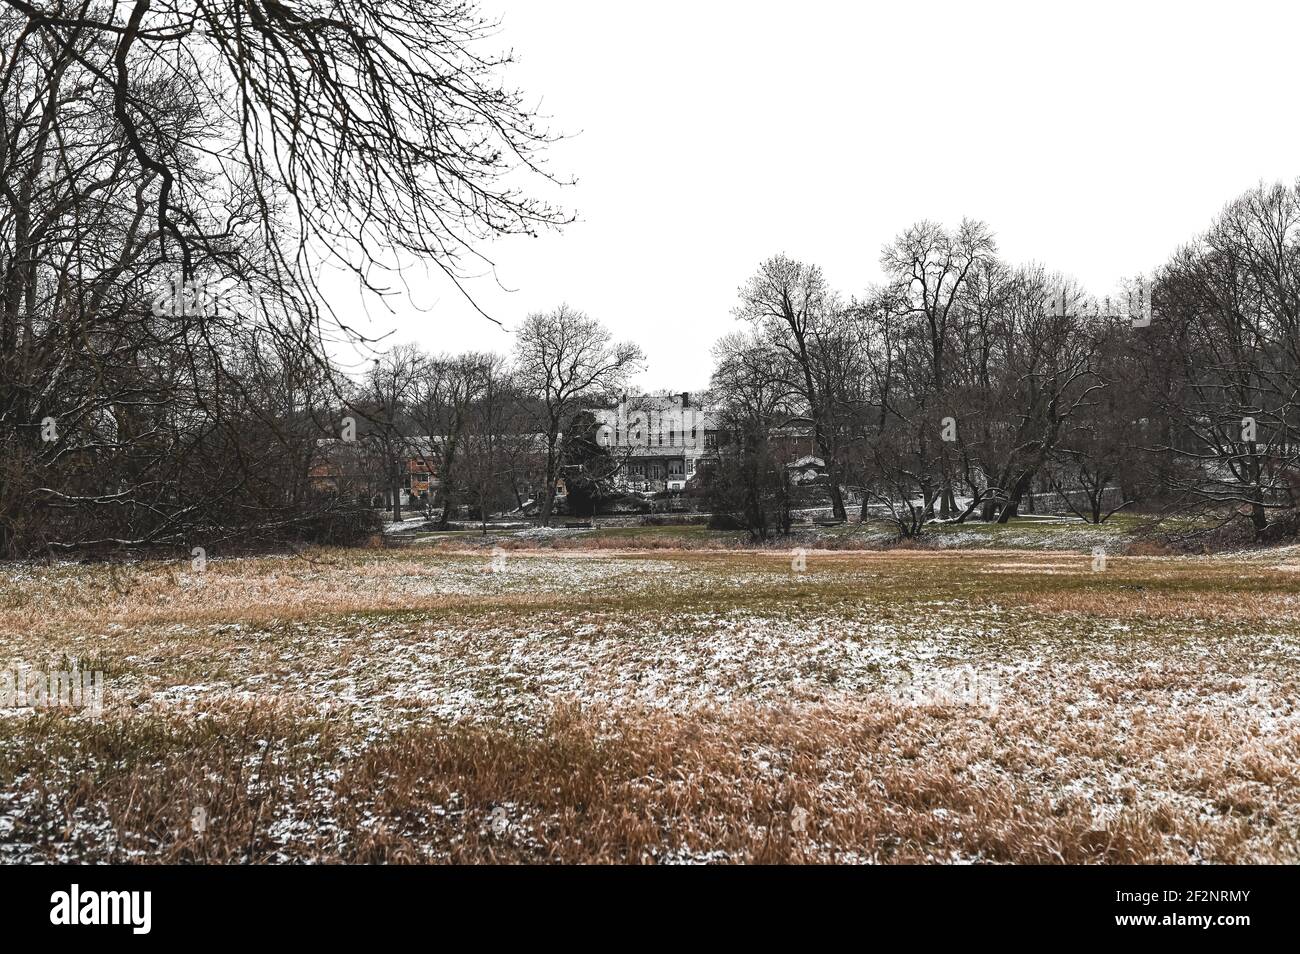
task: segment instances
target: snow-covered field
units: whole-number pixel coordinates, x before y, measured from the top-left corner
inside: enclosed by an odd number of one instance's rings
[[[15,565],[0,569],[0,671],[101,670],[105,687],[103,712],[39,706],[0,711],[0,860],[585,860],[1300,861],[1300,556],[1291,550],[1231,559],[1110,557],[1100,569],[1091,553],[1062,551],[742,552],[493,551],[450,553],[420,547],[398,551],[323,551],[297,556],[120,567]]]

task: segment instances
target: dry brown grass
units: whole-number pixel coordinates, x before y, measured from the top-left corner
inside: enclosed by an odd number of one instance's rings
[[[561,601],[576,588],[568,585],[492,587],[491,554],[481,551],[318,551],[302,556],[212,560],[203,574],[191,573],[187,562],[129,564],[119,567],[72,565],[29,567],[0,576],[0,634],[45,635],[110,627],[129,629],[168,623],[266,622],[354,612],[471,609],[487,606],[527,608]],[[973,580],[1004,604],[1117,617],[1126,615],[1250,619],[1294,617],[1300,609],[1299,559],[1293,555],[1276,561],[1211,558],[1109,557],[1105,573],[1094,573],[1090,554],[1015,550],[948,551],[915,550],[869,551],[809,550],[808,581],[851,587],[855,577],[870,577],[873,585],[935,594]],[[672,562],[682,573],[699,572],[704,585],[710,572],[737,570],[773,577],[788,576],[790,552],[746,549],[715,551],[620,547],[561,551],[510,550],[508,559],[569,566],[615,559],[629,563],[645,559]]]
[[[15,793],[24,837],[41,845],[47,859],[233,862],[298,861],[386,862],[971,861],[1024,863],[1295,862],[1300,737],[1265,745],[1252,725],[1167,714],[1142,720],[1127,733],[1085,718],[1081,726],[1026,702],[984,717],[959,707],[910,707],[876,697],[861,704],[736,708],[675,714],[645,709],[587,710],[560,704],[534,733],[489,726],[431,724],[400,731],[343,758],[353,742],[310,714],[259,709],[219,711],[197,724],[152,717],[68,728],[52,716],[30,722],[0,764],[8,776],[19,757],[28,764]],[[199,810],[207,822],[201,832],[192,823]],[[1084,787],[1108,776],[1101,792]]]
[[[673,716],[658,712],[591,714],[560,710],[540,742],[476,731],[457,738],[426,730],[403,738],[395,752],[378,752],[360,768],[366,784],[383,791],[373,810],[381,817],[404,818],[412,807],[445,796],[447,777],[481,821],[446,850],[452,860],[662,861],[707,859],[750,862],[975,860],[1019,863],[1295,860],[1294,813],[1284,809],[1296,797],[1295,745],[1283,752],[1236,751],[1244,736],[1232,729],[1197,727],[1204,756],[1223,758],[1217,771],[1188,773],[1181,763],[1171,769],[1198,805],[1182,805],[1140,790],[1141,780],[1127,782],[1113,815],[1101,820],[1091,797],[1056,795],[1032,775],[1063,770],[1023,754],[1021,732],[1031,732],[1071,762],[1083,757],[1080,744],[1041,729],[1041,714],[1022,711],[984,723],[958,710],[907,708],[881,701],[877,705],[750,709]],[[419,856],[418,847],[400,835],[386,842],[377,858]],[[506,831],[493,833],[485,808],[511,804]],[[416,784],[392,788],[393,766],[418,766]],[[1179,728],[1161,725],[1146,739],[1169,750]],[[1206,818],[1199,804],[1213,800],[1219,813]],[[1137,746],[1125,746],[1113,759],[1120,763]]]
[[[109,673],[110,710],[101,721],[67,711],[0,716],[0,860],[181,861],[681,861],[1294,862],[1300,860],[1300,629],[1294,556],[1239,559],[1114,557],[1096,574],[1089,554],[1035,551],[807,553],[807,573],[792,573],[789,555],[769,551],[512,553],[506,572],[491,572],[487,555],[406,550],[214,561],[200,584],[178,566],[16,568],[0,578],[0,660],[53,663],[70,655]],[[951,678],[967,670],[991,681],[997,696],[973,701],[907,696],[896,682]]]

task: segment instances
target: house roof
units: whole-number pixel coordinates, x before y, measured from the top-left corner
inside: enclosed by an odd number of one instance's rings
[[[806,455],[786,464],[787,467],[800,469],[812,467],[817,468],[825,468],[825,463],[822,458],[811,455]]]

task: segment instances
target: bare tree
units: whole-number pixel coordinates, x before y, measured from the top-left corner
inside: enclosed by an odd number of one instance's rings
[[[956,319],[960,313],[959,302],[967,290],[968,283],[996,255],[996,246],[989,228],[983,222],[964,220],[955,233],[934,222],[921,221],[903,232],[882,252],[881,264],[890,280],[890,303],[908,323],[916,324],[915,335],[924,342],[930,380],[923,398],[928,413],[931,408],[950,414],[954,409],[949,391]],[[949,517],[954,511],[951,449],[939,441],[932,463],[928,458],[924,464],[926,508],[929,512],[936,493],[940,496],[940,516]],[[922,430],[922,439],[929,441],[929,431]],[[932,478],[929,474],[932,465],[938,470]]]
[[[314,289],[310,259],[299,255],[305,242],[333,251],[368,283],[367,267],[392,265],[379,250],[398,250],[433,262],[456,281],[476,239],[508,232],[527,232],[565,220],[553,207],[522,193],[507,175],[519,165],[540,173],[540,149],[553,138],[538,125],[519,92],[501,85],[499,74],[510,59],[484,50],[497,25],[479,16],[473,4],[456,0],[295,0],[294,4],[253,0],[136,0],[123,4],[78,0],[4,0],[24,20],[13,27],[23,44],[69,52],[77,65],[85,65],[96,50],[103,60],[82,72],[82,91],[110,101],[128,161],[154,180],[156,227],[171,242],[186,281],[207,243],[227,237],[229,222],[206,221],[183,204],[193,188],[199,148],[227,180],[245,179],[254,199],[243,214],[258,219],[280,281]],[[177,98],[212,121],[206,130],[175,123],[170,113]],[[293,224],[287,233],[271,226],[283,208]]]
[[[409,476],[410,461],[424,453],[423,443],[418,440],[419,428],[410,413],[410,407],[420,385],[427,375],[428,358],[416,346],[404,345],[392,349],[374,361],[351,404],[351,409],[364,418],[366,425],[359,438],[369,450],[384,476],[385,488],[393,521],[402,521],[402,493]]]
[[[390,269],[413,256],[435,264],[459,284],[489,236],[533,231],[566,220],[555,208],[519,190],[544,176],[540,152],[552,138],[499,76],[509,60],[487,50],[495,27],[468,4],[441,0],[297,0],[287,3],[252,0],[3,0],[0,17],[0,552],[40,547],[177,545],[194,534],[269,533],[303,518],[305,473],[293,477],[286,503],[267,474],[301,453],[303,408],[273,422],[255,351],[298,356],[274,362],[279,371],[314,388],[333,379],[326,339],[348,330],[315,283],[323,260],[342,262],[367,286],[387,292]]]
[[[548,525],[554,506],[559,464],[558,450],[563,427],[579,410],[609,402],[630,376],[641,367],[643,356],[639,347],[631,342],[617,343],[603,324],[563,303],[550,312],[530,314],[516,331],[515,361],[519,383],[524,393],[536,399],[537,423],[545,441],[545,473],[540,513],[542,525]]]
[[[708,502],[718,524],[744,527],[755,541],[766,540],[773,531],[789,534],[791,523],[791,489],[785,465],[771,439],[774,430],[799,418],[800,398],[781,375],[772,373],[784,357],[758,329],[728,334],[716,343],[713,350],[716,363],[711,390],[717,401],[718,424],[725,437],[718,450],[718,460],[704,476]]]
[[[1244,509],[1257,536],[1265,533],[1270,511],[1296,506],[1294,482],[1300,467],[1300,186],[1279,185],[1254,189],[1229,204],[1203,238],[1179,252],[1164,270],[1154,296],[1159,318],[1154,327],[1153,348],[1177,357],[1176,391],[1168,395],[1163,408],[1176,426],[1162,449],[1182,466],[1168,475],[1175,491],[1212,508]]]
[[[523,420],[519,412],[518,394],[511,381],[507,362],[500,355],[477,355],[474,398],[469,407],[462,433],[464,451],[461,471],[465,493],[478,510],[481,528],[485,534],[488,520],[493,513],[506,507],[513,500],[511,479],[516,465],[511,452],[519,436],[517,426]]]
[[[1099,332],[1082,306],[1083,295],[1075,286],[1034,266],[1010,274],[1008,294],[1003,297],[992,346],[990,389],[984,392],[983,408],[997,421],[982,450],[983,469],[997,492],[984,501],[986,518],[1005,523],[1018,514],[1021,502],[1061,442],[1069,423],[1106,385],[1095,373]],[[1063,302],[1059,308],[1050,304],[1054,298]]]
[[[1143,355],[1134,349],[1133,342],[1146,334],[1146,329],[1131,328],[1123,319],[1098,321],[1094,330],[1096,341],[1096,379],[1106,386],[1094,390],[1071,418],[1044,470],[1048,482],[1069,510],[1088,523],[1099,524],[1121,510],[1135,506],[1152,496],[1155,459],[1149,449],[1160,441],[1158,411],[1144,382]]]
[[[797,416],[796,404],[797,398],[780,375],[774,374],[773,369],[782,358],[761,333],[751,330],[747,332],[734,332],[722,337],[713,347],[715,363],[711,391],[720,401],[736,410],[735,415],[754,420],[766,428],[782,424]]]
[[[833,511],[837,520],[846,518],[839,468],[840,448],[834,419],[837,396],[833,391],[824,358],[833,352],[840,320],[845,313],[819,268],[778,255],[763,262],[756,273],[739,290],[740,301],[733,314],[757,325],[780,360],[773,363],[770,374],[790,392],[800,395],[812,424],[815,442],[828,470]]]
[[[443,356],[427,359],[415,384],[411,398],[410,413],[420,433],[426,451],[438,472],[441,513],[439,525],[445,528],[452,515],[457,491],[463,483],[458,469],[465,459],[466,431],[473,406],[492,383],[491,374],[499,361],[494,355],[467,353],[455,356]]]
[[[867,409],[861,441],[857,449],[863,494],[861,519],[866,522],[873,506],[883,511],[904,539],[920,535],[933,503],[932,445],[935,439],[929,407],[930,372],[927,351],[886,291],[877,291],[859,309],[864,325],[865,380],[862,388]]]

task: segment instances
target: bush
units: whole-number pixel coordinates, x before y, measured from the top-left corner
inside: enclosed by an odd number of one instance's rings
[[[382,531],[382,521],[377,511],[364,507],[331,507],[293,522],[286,530],[285,539],[314,544],[343,546],[364,545],[369,539]]]

